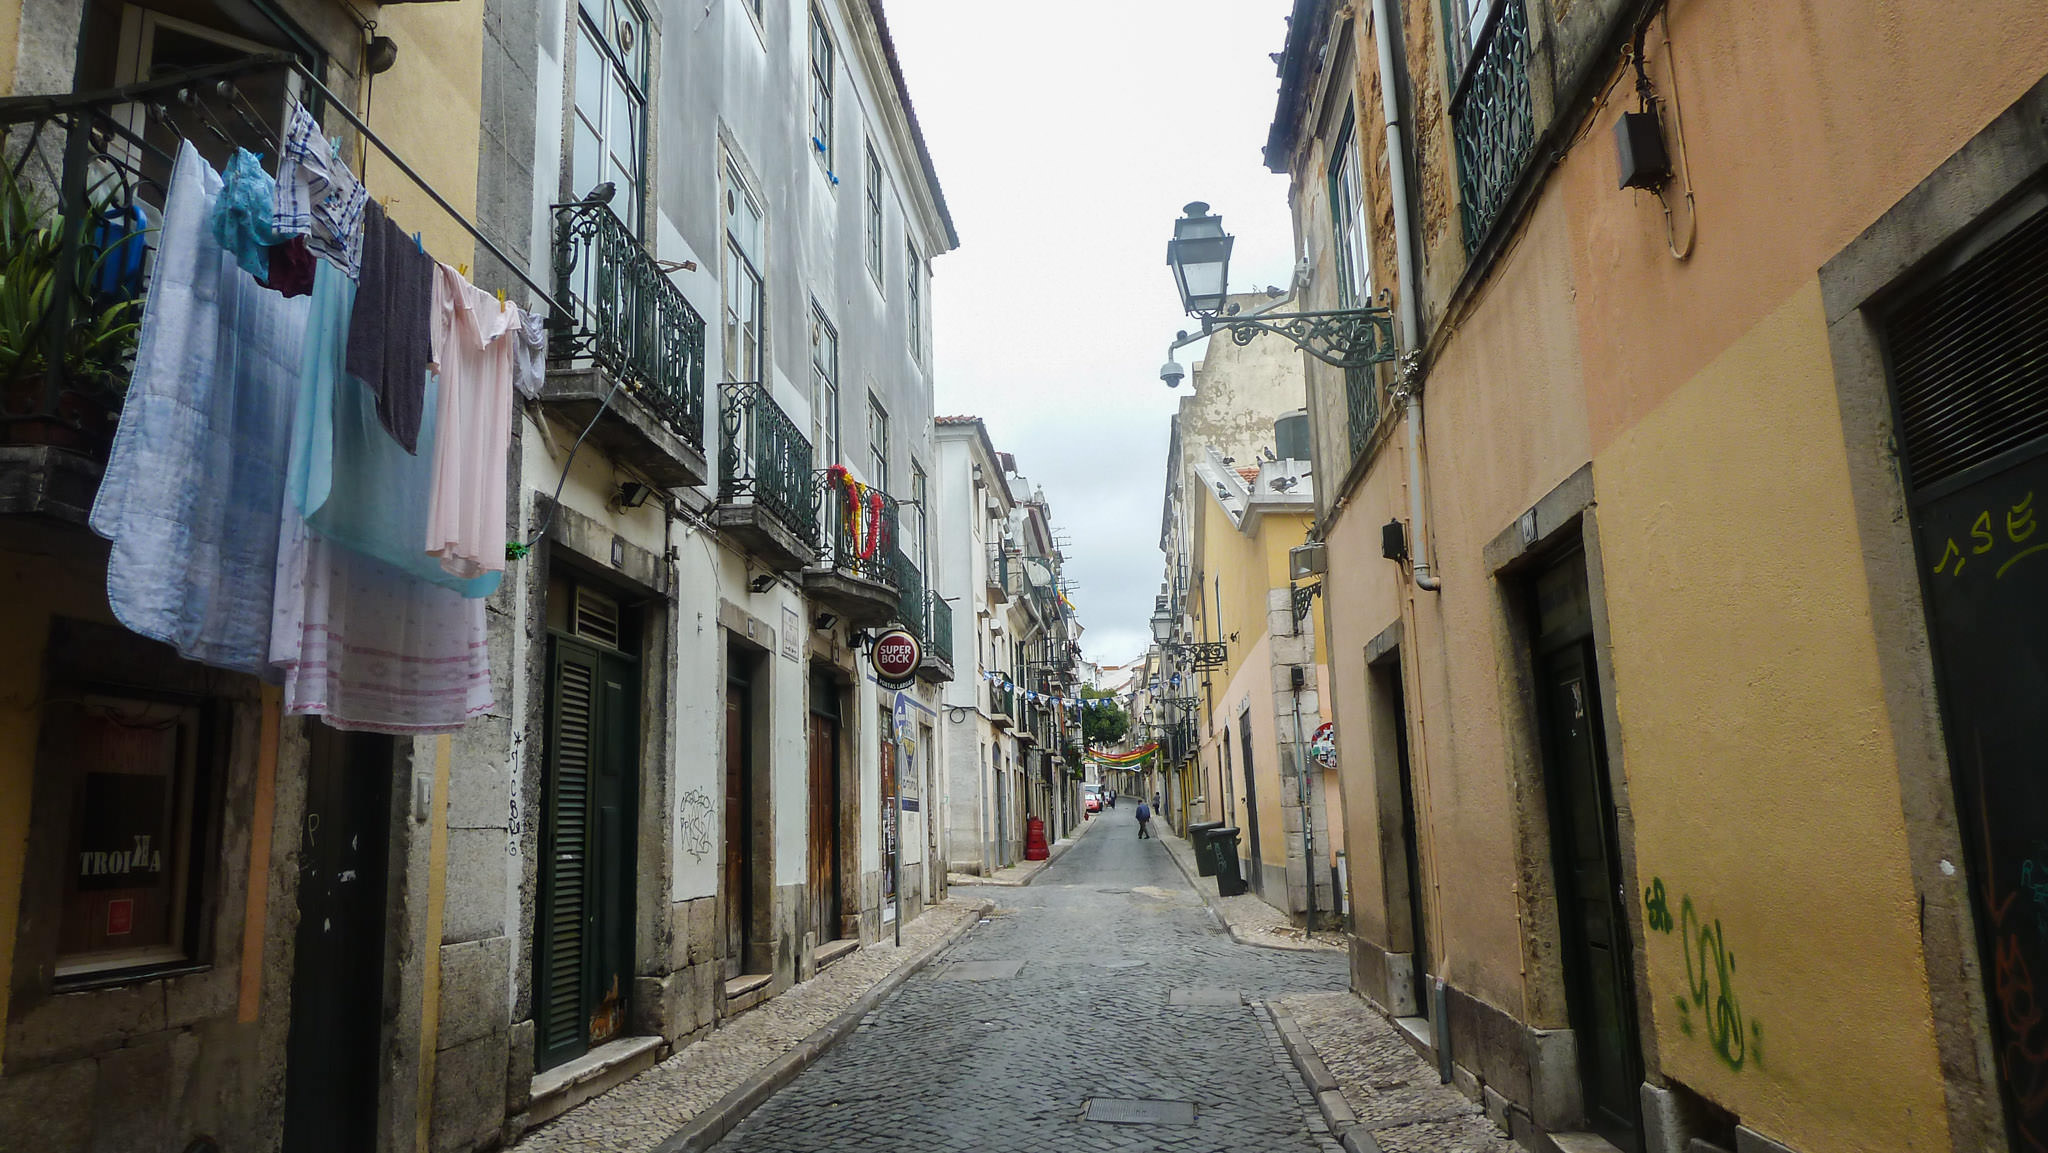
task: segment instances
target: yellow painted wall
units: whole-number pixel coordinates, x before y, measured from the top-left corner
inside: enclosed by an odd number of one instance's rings
[[[1619,714],[1625,742],[1641,887],[1676,923],[1649,916],[1647,1001],[1653,1010],[1665,1070],[1739,1110],[1746,1124],[1806,1152],[1946,1148],[1946,1123],[1889,722],[1884,704],[1818,282],[1811,280],[1595,458]],[[1706,1006],[1680,1002],[1704,987]]]
[[[392,37],[399,46],[397,66],[370,81],[368,124],[461,213],[474,220],[482,123],[483,3],[473,0],[464,3],[391,6],[378,12],[378,32]],[[388,211],[406,230],[420,232],[427,250],[448,263],[470,264],[476,241],[373,147],[361,172],[374,197],[388,201]]]
[[[27,823],[32,804],[35,753],[39,737],[47,637],[53,615],[112,622],[104,594],[104,566],[88,554],[70,558],[0,551],[0,638],[4,638],[7,658],[0,661],[0,935],[0,1024],[0,1062],[4,1062],[15,937],[28,837]]]

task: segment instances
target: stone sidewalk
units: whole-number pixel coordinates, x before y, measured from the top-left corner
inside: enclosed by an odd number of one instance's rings
[[[1340,934],[1333,930],[1324,935],[1308,937],[1300,927],[1293,925],[1287,914],[1249,892],[1231,897],[1218,896],[1215,878],[1199,876],[1191,843],[1166,829],[1163,822],[1154,821],[1154,835],[1168,851],[1196,891],[1239,943],[1263,947],[1348,952]]]
[[[1026,886],[1100,822],[1089,820],[1083,823],[1072,836],[1055,842],[1049,848],[1048,859],[1041,861],[1026,861],[999,869],[989,876],[960,873],[947,873],[947,885],[983,885],[1013,887]]]
[[[1349,991],[1285,994],[1267,1002],[1283,1039],[1342,1147],[1353,1153],[1526,1153],[1521,1146],[1507,1137],[1479,1106],[1452,1086],[1440,1083],[1436,1069],[1426,1062],[1397,1027]]]
[[[526,1134],[512,1148],[520,1153],[551,1153],[560,1150],[642,1153],[700,1148],[712,1142],[860,1021],[860,1017],[984,917],[992,906],[979,897],[957,896],[931,907],[904,928],[902,948],[893,946],[893,932],[839,960],[810,981],[795,986],[730,1021],[647,1071]]]

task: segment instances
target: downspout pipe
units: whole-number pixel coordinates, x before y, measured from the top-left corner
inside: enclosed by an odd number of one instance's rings
[[[1387,146],[1390,192],[1393,198],[1401,347],[1406,348],[1392,392],[1403,404],[1406,429],[1412,575],[1416,587],[1432,592],[1441,590],[1441,579],[1431,571],[1422,492],[1421,448],[1420,349],[1421,345],[1420,288],[1415,257],[1413,209],[1408,172],[1408,148],[1401,114],[1393,40],[1400,30],[1395,11],[1395,0],[1371,0]]]

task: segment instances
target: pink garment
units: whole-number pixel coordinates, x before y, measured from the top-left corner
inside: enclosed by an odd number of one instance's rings
[[[437,264],[434,282],[432,333],[433,366],[440,374],[439,406],[425,549],[452,575],[465,580],[504,569],[507,533],[506,476],[513,402],[513,368],[519,310],[468,283],[452,266]]]
[[[330,727],[401,735],[452,732],[493,705],[484,601],[422,580],[323,539],[309,529],[287,497],[282,514],[270,657],[283,676],[285,713],[320,715]]]

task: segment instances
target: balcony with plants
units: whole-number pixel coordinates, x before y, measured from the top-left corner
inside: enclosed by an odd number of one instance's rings
[[[816,558],[819,538],[819,509],[813,487],[812,445],[761,383],[732,383],[720,388],[719,496],[711,522],[777,571],[800,571]]]
[[[854,478],[843,465],[815,471],[812,482],[817,532],[814,558],[803,574],[806,593],[855,628],[876,627],[902,615],[900,544],[900,516],[895,498]]]
[[[669,274],[613,210],[608,193],[599,192],[580,201],[553,206],[554,298],[563,308],[549,317],[549,374],[539,402],[571,426],[588,429],[591,443],[658,486],[670,489],[705,484],[708,475],[704,441],[705,407],[705,322],[670,279]]]

